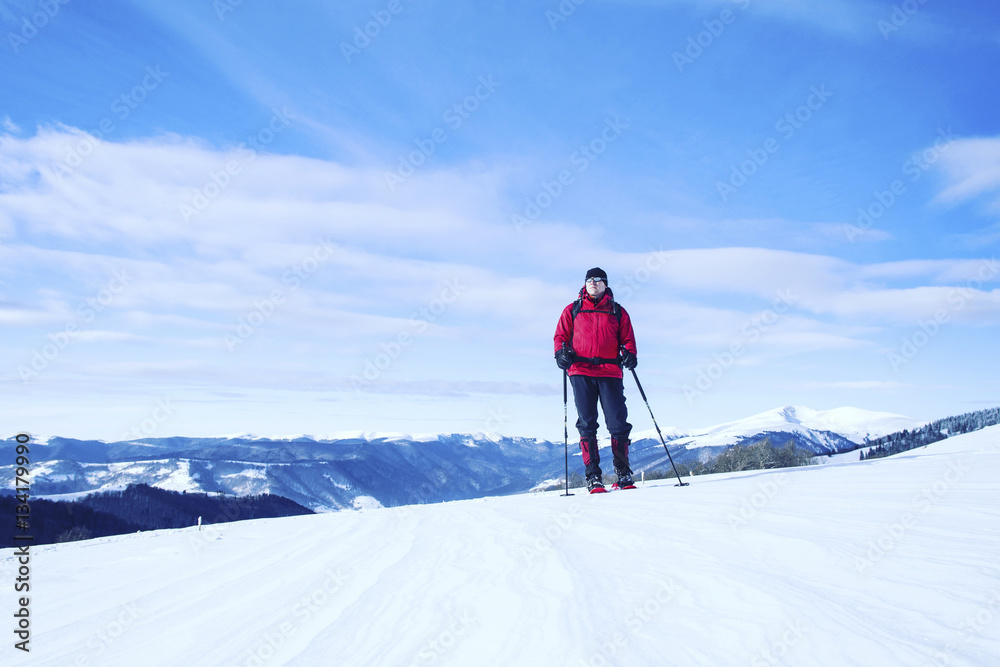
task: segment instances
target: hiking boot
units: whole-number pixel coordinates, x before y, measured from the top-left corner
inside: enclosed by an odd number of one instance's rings
[[[587,476],[587,486],[590,494],[607,492],[604,485],[600,474],[596,474]]]
[[[612,487],[616,489],[635,489],[635,487],[631,471],[626,468],[624,471],[616,470],[617,476],[617,481]]]

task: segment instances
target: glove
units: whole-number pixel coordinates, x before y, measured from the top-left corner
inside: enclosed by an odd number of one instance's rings
[[[632,352],[627,350],[623,350],[621,359],[623,367],[628,370],[633,370],[637,365],[637,359],[636,354]]]
[[[555,358],[557,366],[563,370],[568,370],[574,361],[574,354],[569,348],[564,347],[555,352]]]

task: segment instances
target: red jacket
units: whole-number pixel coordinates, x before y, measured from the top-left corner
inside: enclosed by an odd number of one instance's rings
[[[568,305],[563,311],[559,319],[554,338],[554,348],[557,352],[566,342],[578,357],[612,359],[619,357],[619,348],[623,347],[633,353],[637,352],[632,324],[628,313],[622,307],[620,321],[613,313],[613,294],[609,287],[596,304],[583,287],[580,293],[582,308],[574,320],[572,314],[573,304]],[[568,371],[569,375],[584,375],[596,377],[624,377],[621,367],[614,364],[595,364],[579,361],[572,364]]]

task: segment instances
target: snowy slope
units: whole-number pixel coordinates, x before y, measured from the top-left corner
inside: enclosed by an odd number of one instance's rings
[[[0,651],[4,665],[336,665],[340,666],[479,665],[786,665],[807,666],[996,665],[1000,655],[1000,426],[885,459],[774,471],[698,477],[682,489],[664,482],[602,496],[538,494],[227,524],[217,528],[163,531],[32,549],[32,654],[14,651],[10,637]],[[0,551],[3,579],[10,582],[16,570],[11,549]],[[14,607],[12,586],[3,586],[0,607],[9,620]]]

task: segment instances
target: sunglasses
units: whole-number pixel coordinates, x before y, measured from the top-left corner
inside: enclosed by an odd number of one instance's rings
[[[593,278],[586,278],[586,283],[591,283],[604,282],[604,278],[595,277],[591,277]]]

